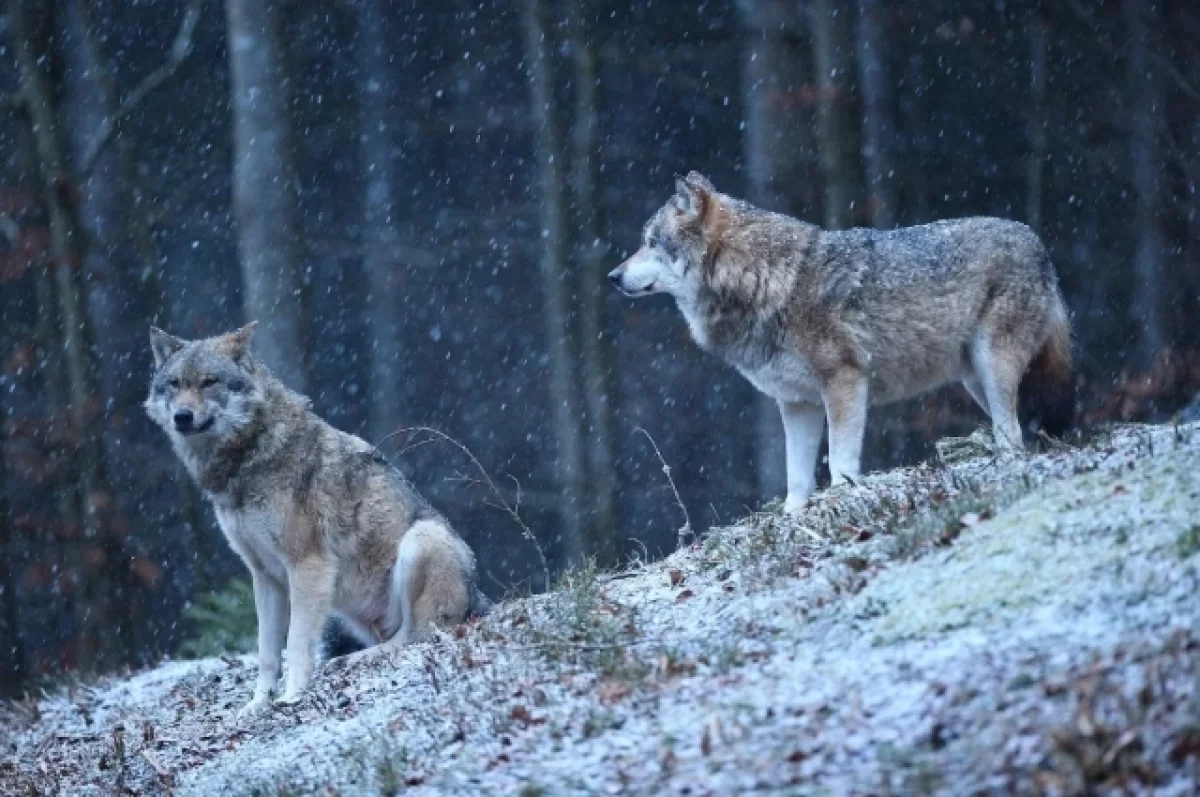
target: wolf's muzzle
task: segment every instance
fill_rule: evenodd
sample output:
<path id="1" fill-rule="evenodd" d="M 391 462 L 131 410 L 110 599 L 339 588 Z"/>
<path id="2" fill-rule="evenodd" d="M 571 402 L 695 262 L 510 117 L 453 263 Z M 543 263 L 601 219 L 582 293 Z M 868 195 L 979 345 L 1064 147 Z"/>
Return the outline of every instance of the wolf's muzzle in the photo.
<path id="1" fill-rule="evenodd" d="M 173 422 L 176 431 L 185 435 L 201 433 L 208 430 L 213 424 L 214 419 L 211 417 L 198 425 L 195 422 L 195 417 L 193 411 L 189 409 L 184 408 L 176 411 L 173 416 Z"/>
<path id="2" fill-rule="evenodd" d="M 174 425 L 176 430 L 182 432 L 187 432 L 191 431 L 194 423 L 194 413 L 189 409 L 180 409 L 175 412 L 173 416 Z"/>

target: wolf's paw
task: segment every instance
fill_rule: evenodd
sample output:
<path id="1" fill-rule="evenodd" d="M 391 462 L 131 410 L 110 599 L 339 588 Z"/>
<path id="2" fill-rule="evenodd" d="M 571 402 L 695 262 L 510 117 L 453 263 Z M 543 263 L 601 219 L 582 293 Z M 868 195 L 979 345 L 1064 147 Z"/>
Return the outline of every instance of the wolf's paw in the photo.
<path id="1" fill-rule="evenodd" d="M 269 699 L 267 695 L 262 695 L 256 694 L 253 698 L 240 709 L 237 715 L 238 719 L 248 718 L 259 714 L 266 710 L 269 705 Z"/>
<path id="2" fill-rule="evenodd" d="M 789 495 L 782 505 L 782 513 L 785 515 L 793 515 L 797 514 L 803 509 L 807 502 L 808 496 Z"/>
<path id="3" fill-rule="evenodd" d="M 276 706 L 286 708 L 295 706 L 303 700 L 304 694 L 303 690 L 288 690 L 274 702 Z"/>

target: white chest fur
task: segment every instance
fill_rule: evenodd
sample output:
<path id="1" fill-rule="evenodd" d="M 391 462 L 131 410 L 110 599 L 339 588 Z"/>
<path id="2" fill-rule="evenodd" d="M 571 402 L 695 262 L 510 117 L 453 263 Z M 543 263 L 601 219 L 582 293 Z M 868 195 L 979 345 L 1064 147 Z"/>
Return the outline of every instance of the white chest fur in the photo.
<path id="1" fill-rule="evenodd" d="M 752 368 L 744 367 L 735 363 L 735 367 L 760 391 L 780 401 L 813 403 L 818 405 L 821 401 L 821 394 L 819 382 L 806 360 L 798 355 L 788 354 L 780 354 L 763 365 Z"/>
<path id="2" fill-rule="evenodd" d="M 286 573 L 281 545 L 285 517 L 269 506 L 232 508 L 214 505 L 217 520 L 229 543 L 236 553 L 253 569 L 264 571 L 280 580 L 286 581 Z"/>

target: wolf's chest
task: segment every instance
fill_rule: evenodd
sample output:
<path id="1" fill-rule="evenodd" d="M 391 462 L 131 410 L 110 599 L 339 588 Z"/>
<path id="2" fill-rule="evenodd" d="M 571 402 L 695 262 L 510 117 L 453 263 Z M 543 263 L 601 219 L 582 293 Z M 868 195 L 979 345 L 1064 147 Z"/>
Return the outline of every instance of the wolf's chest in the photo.
<path id="1" fill-rule="evenodd" d="M 215 510 L 218 522 L 231 547 L 252 568 L 263 570 L 283 581 L 286 573 L 282 548 L 282 541 L 285 519 L 281 513 L 269 507 L 249 507 L 229 508 L 216 505 Z"/>
<path id="2" fill-rule="evenodd" d="M 817 403 L 821 402 L 821 394 L 819 381 L 806 360 L 798 355 L 788 354 L 779 354 L 765 363 L 751 367 L 733 363 L 739 372 L 751 382 L 758 390 L 779 401 Z"/>

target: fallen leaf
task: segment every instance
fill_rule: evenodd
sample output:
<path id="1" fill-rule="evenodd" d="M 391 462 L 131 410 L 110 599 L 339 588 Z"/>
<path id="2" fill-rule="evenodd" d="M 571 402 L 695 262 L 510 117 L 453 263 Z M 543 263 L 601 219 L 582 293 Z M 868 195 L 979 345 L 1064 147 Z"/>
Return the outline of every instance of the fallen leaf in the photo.
<path id="1" fill-rule="evenodd" d="M 598 698 L 601 703 L 605 705 L 611 705 L 619 701 L 629 695 L 631 691 L 631 687 L 627 684 L 610 680 L 606 680 L 599 685 L 598 692 Z"/>
<path id="2" fill-rule="evenodd" d="M 865 558 L 857 556 L 852 556 L 844 558 L 843 563 L 852 570 L 856 572 L 860 572 L 866 569 L 869 565 L 868 561 Z"/>
<path id="3" fill-rule="evenodd" d="M 676 587 L 683 583 L 685 577 L 682 571 L 678 569 L 674 569 L 669 572 L 670 584 L 672 587 Z"/>
<path id="4" fill-rule="evenodd" d="M 689 589 L 685 589 L 676 596 L 676 603 L 682 602 L 694 596 L 694 592 Z"/>
<path id="5" fill-rule="evenodd" d="M 521 722 L 523 726 L 539 725 L 543 724 L 547 721 L 545 717 L 540 717 L 532 715 L 528 708 L 522 705 L 516 705 L 511 709 L 510 714 L 511 718 L 515 721 Z"/>

